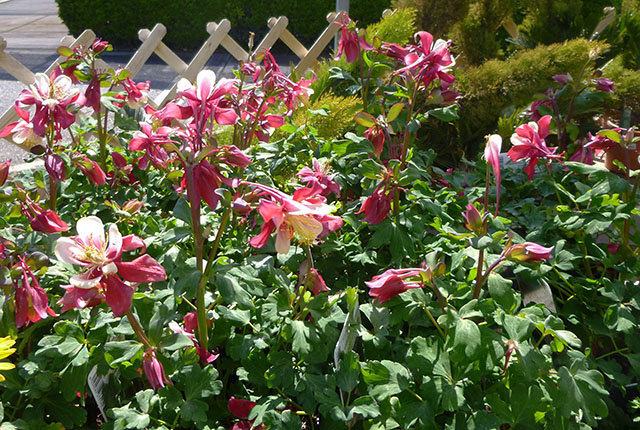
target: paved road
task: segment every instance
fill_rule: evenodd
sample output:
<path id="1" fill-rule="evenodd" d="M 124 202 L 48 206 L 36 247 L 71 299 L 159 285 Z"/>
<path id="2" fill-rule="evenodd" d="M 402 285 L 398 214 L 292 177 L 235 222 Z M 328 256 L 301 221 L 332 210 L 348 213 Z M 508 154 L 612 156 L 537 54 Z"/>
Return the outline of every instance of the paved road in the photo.
<path id="1" fill-rule="evenodd" d="M 6 51 L 35 73 L 43 71 L 57 58 L 56 50 L 61 39 L 68 34 L 68 30 L 58 17 L 57 5 L 54 0 L 0 0 L 0 34 L 7 42 Z M 170 87 L 178 78 L 177 74 L 156 56 L 152 55 L 135 79 L 137 81 L 151 81 L 151 89 L 159 91 Z M 0 115 L 12 106 L 15 99 L 24 86 L 0 67 Z M 206 67 L 215 71 L 218 77 L 233 77 L 232 70 L 238 63 L 221 48 L 209 60 Z M 10 158 L 14 160 L 12 164 L 19 163 L 25 155 L 22 151 L 0 139 L 0 162 Z M 133 55 L 133 51 L 121 51 L 104 54 L 103 59 L 113 66 L 124 66 Z M 277 60 L 284 66 L 297 58 L 292 55 L 277 55 Z M 188 52 L 179 54 L 187 64 L 196 52 Z M 283 72 L 287 72 L 289 67 L 282 67 Z"/>

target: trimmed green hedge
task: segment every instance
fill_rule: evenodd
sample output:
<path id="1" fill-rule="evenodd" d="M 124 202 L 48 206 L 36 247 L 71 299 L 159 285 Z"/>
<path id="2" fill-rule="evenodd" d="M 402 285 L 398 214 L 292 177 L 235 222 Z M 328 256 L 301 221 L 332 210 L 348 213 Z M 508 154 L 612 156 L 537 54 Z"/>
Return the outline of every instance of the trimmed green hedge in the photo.
<path id="1" fill-rule="evenodd" d="M 227 18 L 232 22 L 231 36 L 242 45 L 246 45 L 250 31 L 256 32 L 256 44 L 268 30 L 267 19 L 273 16 L 287 16 L 289 20 L 288 29 L 302 42 L 308 45 L 316 39 L 327 25 L 326 14 L 335 9 L 335 2 L 331 0 L 244 0 L 140 0 L 135 2 L 120 0 L 113 0 L 106 2 L 98 2 L 90 0 L 56 0 L 59 7 L 59 15 L 72 34 L 76 36 L 86 29 L 91 28 L 100 37 L 111 42 L 116 49 L 136 47 L 140 44 L 136 33 L 142 28 L 151 28 L 157 23 L 162 22 L 168 30 L 163 42 L 175 49 L 197 49 L 207 37 L 206 23 Z M 363 26 L 379 20 L 383 10 L 390 7 L 390 0 L 351 0 L 350 16 Z"/>

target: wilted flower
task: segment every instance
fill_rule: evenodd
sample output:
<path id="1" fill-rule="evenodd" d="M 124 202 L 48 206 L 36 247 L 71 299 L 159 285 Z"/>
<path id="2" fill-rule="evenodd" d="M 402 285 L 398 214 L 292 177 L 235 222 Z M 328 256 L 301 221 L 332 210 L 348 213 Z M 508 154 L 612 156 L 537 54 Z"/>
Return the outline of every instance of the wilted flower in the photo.
<path id="1" fill-rule="evenodd" d="M 590 133 L 588 135 L 588 142 L 583 146 L 594 151 L 602 151 L 606 152 L 610 150 L 619 145 L 617 142 L 603 135 L 597 134 L 595 136 Z"/>
<path id="2" fill-rule="evenodd" d="M 143 366 L 144 372 L 149 382 L 154 389 L 162 388 L 170 382 L 165 375 L 163 366 L 158 360 L 156 356 L 155 351 L 151 349 L 147 349 L 143 356 Z"/>

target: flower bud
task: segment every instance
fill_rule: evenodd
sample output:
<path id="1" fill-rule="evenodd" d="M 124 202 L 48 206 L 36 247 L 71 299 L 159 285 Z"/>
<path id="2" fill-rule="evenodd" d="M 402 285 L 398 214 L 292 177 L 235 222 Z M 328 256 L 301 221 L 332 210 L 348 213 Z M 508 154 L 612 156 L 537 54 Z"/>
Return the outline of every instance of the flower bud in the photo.
<path id="1" fill-rule="evenodd" d="M 513 261 L 522 262 L 526 261 L 530 262 L 539 261 L 543 261 L 551 257 L 551 253 L 555 247 L 548 248 L 532 242 L 526 242 L 524 243 L 511 245 L 505 254 L 506 259 Z"/>
<path id="2" fill-rule="evenodd" d="M 465 219 L 465 226 L 471 231 L 478 237 L 483 235 L 487 233 L 487 228 L 484 218 L 471 202 L 466 206 Z"/>

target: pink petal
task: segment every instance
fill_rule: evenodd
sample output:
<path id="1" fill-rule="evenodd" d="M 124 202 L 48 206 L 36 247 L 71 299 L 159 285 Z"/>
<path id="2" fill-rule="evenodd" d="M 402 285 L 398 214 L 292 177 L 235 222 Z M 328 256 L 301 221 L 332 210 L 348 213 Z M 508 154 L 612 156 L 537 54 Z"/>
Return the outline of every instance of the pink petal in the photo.
<path id="1" fill-rule="evenodd" d="M 106 301 L 111 308 L 113 313 L 116 317 L 124 315 L 129 309 L 131 305 L 133 292 L 133 288 L 123 282 L 115 275 L 109 275 L 104 278 L 105 287 L 105 293 Z"/>
<path id="2" fill-rule="evenodd" d="M 130 262 L 116 262 L 119 274 L 124 280 L 135 283 L 154 282 L 164 281 L 166 278 L 166 273 L 163 267 L 154 259 L 150 256 L 145 254 Z"/>

